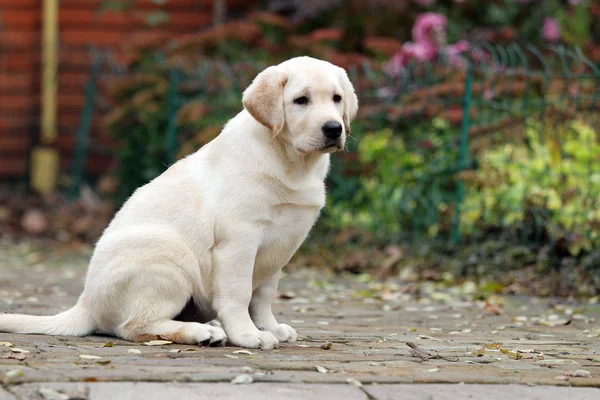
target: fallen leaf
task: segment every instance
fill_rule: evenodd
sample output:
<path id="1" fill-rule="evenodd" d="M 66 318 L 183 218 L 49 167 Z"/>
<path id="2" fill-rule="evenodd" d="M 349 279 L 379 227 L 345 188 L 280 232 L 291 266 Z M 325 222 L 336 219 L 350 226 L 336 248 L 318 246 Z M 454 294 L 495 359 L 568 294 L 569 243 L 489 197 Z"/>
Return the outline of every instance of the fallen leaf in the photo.
<path id="1" fill-rule="evenodd" d="M 356 387 L 361 387 L 364 385 L 361 382 L 353 378 L 348 378 L 347 377 L 346 382 Z"/>
<path id="2" fill-rule="evenodd" d="M 170 352 L 168 353 L 180 353 L 181 351 L 181 349 L 173 349 L 168 351 Z"/>
<path id="3" fill-rule="evenodd" d="M 38 392 L 40 393 L 44 400 L 68 400 L 69 396 L 65 394 L 61 393 L 58 392 L 53 389 L 49 388 L 40 388 Z"/>
<path id="4" fill-rule="evenodd" d="M 128 354 L 141 354 L 142 352 L 138 349 L 128 349 Z"/>
<path id="5" fill-rule="evenodd" d="M 500 349 L 501 352 L 509 357 L 509 358 L 518 360 L 522 358 L 523 357 L 521 353 L 517 351 L 512 351 L 505 349 Z"/>
<path id="6" fill-rule="evenodd" d="M 10 353 L 3 355 L 3 357 L 1 358 L 20 360 L 18 361 L 22 361 L 27 358 L 26 354 L 18 353 Z"/>
<path id="7" fill-rule="evenodd" d="M 102 365 L 106 365 L 111 363 L 111 361 L 109 360 L 100 360 L 102 361 L 98 361 L 95 363 Z"/>
<path id="8" fill-rule="evenodd" d="M 504 311 L 500 306 L 487 302 L 484 307 L 484 311 L 489 314 L 492 315 L 503 315 Z"/>
<path id="9" fill-rule="evenodd" d="M 490 343 L 485 346 L 486 349 L 495 350 L 499 350 L 501 348 L 502 344 L 503 343 Z"/>
<path id="10" fill-rule="evenodd" d="M 78 356 L 80 357 L 78 358 L 89 360 L 94 360 L 101 359 L 102 357 L 94 355 L 88 355 L 82 354 Z"/>
<path id="11" fill-rule="evenodd" d="M 316 370 L 321 373 L 327 373 L 328 371 L 325 367 L 319 366 L 315 366 Z"/>
<path id="12" fill-rule="evenodd" d="M 291 291 L 286 291 L 288 292 L 282 292 L 279 294 L 279 298 L 281 299 L 285 299 L 287 300 L 292 299 L 296 297 L 296 295 L 295 293 Z"/>
<path id="13" fill-rule="evenodd" d="M 433 369 L 428 369 L 427 372 L 437 372 L 441 370 L 438 368 L 431 368 Z"/>
<path id="14" fill-rule="evenodd" d="M 321 349 L 326 350 L 330 350 L 332 347 L 332 342 L 328 341 L 324 343 L 320 346 Z"/>
<path id="15" fill-rule="evenodd" d="M 239 359 L 239 357 L 237 356 L 226 354 L 224 356 L 231 359 Z"/>
<path id="16" fill-rule="evenodd" d="M 13 347 L 14 345 L 12 343 L 6 342 L 0 342 L 0 346 L 7 347 Z"/>
<path id="17" fill-rule="evenodd" d="M 571 377 L 591 378 L 591 374 L 589 371 L 581 369 L 577 370 L 571 371 L 565 373 L 566 376 Z"/>
<path id="18" fill-rule="evenodd" d="M 111 341 L 110 341 L 106 343 L 101 346 L 102 347 L 114 347 L 114 343 Z"/>
<path id="19" fill-rule="evenodd" d="M 151 340 L 153 341 L 144 342 L 143 344 L 147 346 L 159 346 L 171 344 L 173 343 L 172 341 L 164 340 Z"/>
<path id="20" fill-rule="evenodd" d="M 182 351 L 188 352 L 192 352 L 201 351 L 200 348 L 186 348 Z"/>
<path id="21" fill-rule="evenodd" d="M 30 351 L 19 348 L 13 347 L 8 348 L 13 352 L 16 353 L 30 353 Z"/>
<path id="22" fill-rule="evenodd" d="M 234 384 L 249 384 L 253 382 L 253 378 L 251 375 L 245 374 L 241 374 L 237 376 L 229 383 Z"/>
<path id="23" fill-rule="evenodd" d="M 24 374 L 23 370 L 19 369 L 13 369 L 6 372 L 5 371 L 5 376 L 9 378 L 19 377 L 24 375 Z"/>
<path id="24" fill-rule="evenodd" d="M 233 354 L 239 354 L 252 355 L 253 353 L 247 350 L 236 350 L 238 351 L 234 351 Z"/>

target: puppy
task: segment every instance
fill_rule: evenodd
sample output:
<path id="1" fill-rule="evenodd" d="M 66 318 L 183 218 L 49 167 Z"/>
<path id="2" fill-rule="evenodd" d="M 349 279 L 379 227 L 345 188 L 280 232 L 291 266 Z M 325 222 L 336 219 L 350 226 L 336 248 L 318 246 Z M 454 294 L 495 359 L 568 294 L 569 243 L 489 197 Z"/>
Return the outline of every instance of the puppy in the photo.
<path id="1" fill-rule="evenodd" d="M 195 153 L 177 162 L 162 174 L 135 192 L 117 213 L 96 245 L 89 267 L 83 292 L 73 308 L 54 316 L 34 316 L 18 314 L 0 314 L 0 332 L 84 336 L 95 332 L 114 335 L 132 342 L 159 338 L 183 344 L 229 344 L 249 348 L 275 349 L 280 342 L 295 341 L 298 334 L 289 325 L 278 323 L 270 308 L 277 291 L 280 272 L 305 239 L 325 203 L 325 180 L 330 164 L 330 153 L 342 150 L 358 107 L 357 97 L 345 71 L 327 62 L 307 57 L 298 57 L 268 68 L 259 74 L 243 93 L 243 110 L 227 123 L 219 136 Z M 194 319 L 176 320 L 183 309 L 192 309 Z"/>

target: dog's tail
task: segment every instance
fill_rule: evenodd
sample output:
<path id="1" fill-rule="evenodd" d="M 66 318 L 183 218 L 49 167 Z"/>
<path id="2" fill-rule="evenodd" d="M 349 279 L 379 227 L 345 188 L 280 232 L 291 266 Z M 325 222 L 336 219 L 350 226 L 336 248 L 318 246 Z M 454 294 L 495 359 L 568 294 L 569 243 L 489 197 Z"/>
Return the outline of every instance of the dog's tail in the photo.
<path id="1" fill-rule="evenodd" d="M 97 328 L 97 324 L 80 300 L 73 308 L 53 316 L 38 316 L 19 314 L 0 314 L 0 332 L 11 333 L 22 333 L 73 336 L 84 336 L 93 333 Z"/>

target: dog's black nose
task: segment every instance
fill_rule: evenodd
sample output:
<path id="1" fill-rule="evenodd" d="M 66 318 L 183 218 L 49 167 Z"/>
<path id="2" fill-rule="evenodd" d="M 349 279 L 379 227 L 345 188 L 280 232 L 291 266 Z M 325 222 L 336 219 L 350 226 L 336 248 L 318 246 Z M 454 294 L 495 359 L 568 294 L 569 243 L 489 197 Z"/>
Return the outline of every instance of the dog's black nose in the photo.
<path id="1" fill-rule="evenodd" d="M 342 133 L 342 126 L 339 122 L 333 121 L 328 121 L 322 126 L 322 130 L 325 136 L 330 139 L 336 139 L 340 137 Z"/>

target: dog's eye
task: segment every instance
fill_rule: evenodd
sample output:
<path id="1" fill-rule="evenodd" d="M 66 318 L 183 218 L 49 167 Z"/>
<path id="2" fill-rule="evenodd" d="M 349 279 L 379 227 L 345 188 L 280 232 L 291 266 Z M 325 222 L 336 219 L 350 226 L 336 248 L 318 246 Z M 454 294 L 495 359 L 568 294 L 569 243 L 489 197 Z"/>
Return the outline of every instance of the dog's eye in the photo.
<path id="1" fill-rule="evenodd" d="M 333 96 L 333 100 L 336 104 L 337 103 L 341 102 L 342 99 L 340 95 L 335 95 Z"/>
<path id="2" fill-rule="evenodd" d="M 306 96 L 301 96 L 303 97 L 296 98 L 294 101 L 295 104 L 303 105 L 307 104 L 309 100 Z"/>

